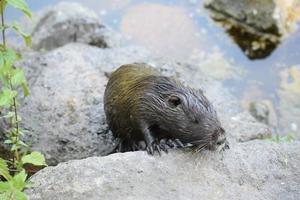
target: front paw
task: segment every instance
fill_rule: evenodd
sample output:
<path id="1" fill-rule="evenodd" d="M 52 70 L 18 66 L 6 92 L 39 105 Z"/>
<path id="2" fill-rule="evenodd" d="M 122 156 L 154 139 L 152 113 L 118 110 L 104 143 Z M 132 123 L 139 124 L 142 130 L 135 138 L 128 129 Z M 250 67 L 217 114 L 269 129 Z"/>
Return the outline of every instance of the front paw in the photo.
<path id="1" fill-rule="evenodd" d="M 146 149 L 148 154 L 153 155 L 154 155 L 154 154 L 156 150 L 161 157 L 161 154 L 162 148 L 161 148 L 159 143 L 155 141 L 153 142 L 149 145 L 147 145 Z"/>
<path id="2" fill-rule="evenodd" d="M 166 142 L 167 145 L 171 148 L 182 148 L 186 146 L 178 139 L 168 139 Z"/>

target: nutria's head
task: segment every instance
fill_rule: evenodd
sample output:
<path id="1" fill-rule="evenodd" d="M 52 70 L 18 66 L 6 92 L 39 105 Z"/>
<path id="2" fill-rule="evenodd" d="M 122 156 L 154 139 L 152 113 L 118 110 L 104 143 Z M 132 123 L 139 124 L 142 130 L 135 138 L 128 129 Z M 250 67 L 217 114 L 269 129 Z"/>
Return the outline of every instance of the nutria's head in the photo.
<path id="1" fill-rule="evenodd" d="M 146 118 L 152 121 L 153 127 L 160 132 L 160 135 L 165 134 L 179 139 L 184 143 L 189 143 L 195 145 L 197 150 L 206 149 L 212 150 L 223 149 L 228 146 L 226 139 L 225 132 L 212 105 L 204 95 L 202 91 L 183 86 L 183 85 L 175 80 L 165 77 L 160 77 L 158 82 L 157 80 L 154 86 L 148 92 L 143 100 L 147 103 L 144 104 L 144 111 L 147 115 Z"/>

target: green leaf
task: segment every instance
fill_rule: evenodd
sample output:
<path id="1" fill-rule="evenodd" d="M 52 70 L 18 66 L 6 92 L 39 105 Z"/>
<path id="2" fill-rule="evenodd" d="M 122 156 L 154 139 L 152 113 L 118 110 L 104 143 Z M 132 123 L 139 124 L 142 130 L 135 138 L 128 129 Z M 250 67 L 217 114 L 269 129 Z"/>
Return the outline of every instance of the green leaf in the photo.
<path id="1" fill-rule="evenodd" d="M 15 116 L 15 113 L 13 112 L 8 112 L 7 114 L 1 117 L 2 118 L 11 118 Z"/>
<path id="2" fill-rule="evenodd" d="M 4 88 L 2 91 L 2 93 L 0 93 L 0 106 L 4 107 L 8 107 L 10 106 L 13 99 L 13 98 L 17 96 L 17 92 L 15 91 L 13 91 L 7 88 Z"/>
<path id="3" fill-rule="evenodd" d="M 0 199 L 3 200 L 12 200 L 12 196 L 11 198 L 12 194 L 12 192 L 6 192 L 2 194 L 0 194 Z"/>
<path id="4" fill-rule="evenodd" d="M 32 39 L 31 41 L 31 36 L 23 31 L 19 25 L 14 22 L 12 26 L 13 29 L 22 36 L 24 41 L 27 46 L 31 47 Z"/>
<path id="5" fill-rule="evenodd" d="M 26 134 L 30 133 L 30 131 L 23 129 L 19 128 L 19 135 L 22 136 Z"/>
<path id="6" fill-rule="evenodd" d="M 11 187 L 12 186 L 8 183 L 10 182 L 5 181 L 7 182 L 0 181 L 0 193 L 7 191 L 9 191 Z"/>
<path id="7" fill-rule="evenodd" d="M 2 51 L 0 51 L 0 68 L 4 66 L 4 60 Z"/>
<path id="8" fill-rule="evenodd" d="M 30 94 L 29 88 L 26 82 L 24 83 L 22 83 L 22 87 L 24 96 L 25 97 L 29 96 Z"/>
<path id="9" fill-rule="evenodd" d="M 7 180 L 11 180 L 12 178 L 9 173 L 9 171 L 6 161 L 4 159 L 0 158 L 0 175 L 2 176 Z"/>
<path id="10" fill-rule="evenodd" d="M 24 193 L 20 191 L 15 191 L 15 194 L 14 195 L 16 200 L 28 200 L 28 199 Z"/>
<path id="11" fill-rule="evenodd" d="M 9 48 L 8 48 L 2 51 L 2 53 L 3 64 L 7 65 L 5 66 L 10 66 L 16 61 L 21 59 L 21 55 L 17 53 L 13 50 Z"/>
<path id="12" fill-rule="evenodd" d="M 24 169 L 22 171 L 17 174 L 13 177 L 11 177 L 9 181 L 0 181 L 0 199 L 3 200 L 27 200 L 27 199 L 26 195 L 21 191 L 24 190 L 27 185 L 26 178 L 27 180 L 27 175 Z"/>
<path id="13" fill-rule="evenodd" d="M 21 160 L 22 160 L 23 164 L 28 163 L 38 166 L 47 166 L 47 164 L 46 164 L 44 156 L 39 152 L 34 151 L 27 155 L 23 156 Z"/>
<path id="14" fill-rule="evenodd" d="M 17 144 L 20 146 L 28 147 L 28 145 L 22 141 L 20 140 L 19 139 Z"/>
<path id="15" fill-rule="evenodd" d="M 8 139 L 3 142 L 6 144 L 12 144 L 13 143 L 12 140 Z"/>
<path id="16" fill-rule="evenodd" d="M 7 48 L 8 49 L 3 49 L 0 51 L 1 55 L 0 62 L 0 78 L 3 82 L 5 86 L 6 85 L 9 83 L 7 82 L 9 75 L 10 77 L 10 73 L 13 68 L 12 66 L 14 62 L 16 62 L 19 58 L 20 60 L 20 54 L 18 54 L 11 49 Z"/>
<path id="17" fill-rule="evenodd" d="M 23 93 L 25 97 L 29 95 L 29 89 L 27 83 L 26 78 L 24 74 L 24 70 L 21 68 L 17 68 L 12 71 L 11 82 L 13 86 L 22 86 L 23 92 Z"/>
<path id="18" fill-rule="evenodd" d="M 6 0 L 7 3 L 12 6 L 20 10 L 26 15 L 31 18 L 32 14 L 26 2 L 24 1 L 26 0 Z"/>
<path id="19" fill-rule="evenodd" d="M 4 1 L 1 1 L 2 5 L 2 11 L 0 6 L 0 12 L 4 11 L 6 8 L 6 3 L 7 5 L 6 1 L 2 2 Z"/>
<path id="20" fill-rule="evenodd" d="M 25 81 L 26 83 L 26 81 L 23 69 L 21 68 L 17 68 L 13 70 L 12 69 L 11 78 L 11 84 L 14 86 L 18 86 L 24 83 Z"/>
<path id="21" fill-rule="evenodd" d="M 11 181 L 11 182 L 14 187 L 15 188 L 20 191 L 21 191 L 25 188 L 26 184 L 26 181 L 27 175 L 24 169 L 22 171 L 15 175 Z"/>
<path id="22" fill-rule="evenodd" d="M 18 146 L 14 144 L 11 146 L 11 151 L 15 151 L 19 149 L 19 146 Z"/>
<path id="23" fill-rule="evenodd" d="M 6 191 L 3 192 L 5 193 L 0 194 L 0 199 L 3 200 L 28 200 L 28 199 L 25 194 L 21 191 L 16 190 L 16 188 L 14 188 L 10 185 L 12 184 L 8 182 L 6 182 L 9 187 Z"/>

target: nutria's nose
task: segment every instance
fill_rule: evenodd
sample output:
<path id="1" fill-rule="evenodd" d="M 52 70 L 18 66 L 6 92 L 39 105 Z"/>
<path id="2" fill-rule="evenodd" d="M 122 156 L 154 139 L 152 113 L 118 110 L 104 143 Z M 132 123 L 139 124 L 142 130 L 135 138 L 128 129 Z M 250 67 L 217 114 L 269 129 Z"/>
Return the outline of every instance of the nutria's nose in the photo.
<path id="1" fill-rule="evenodd" d="M 220 136 L 219 136 L 217 141 L 216 144 L 216 148 L 220 150 L 224 150 L 223 151 L 227 149 L 230 149 L 229 144 L 225 136 L 226 135 L 222 135 Z"/>
<path id="2" fill-rule="evenodd" d="M 225 143 L 226 141 L 226 137 L 224 135 L 220 135 L 222 136 L 219 136 L 216 143 L 217 145 L 221 145 Z"/>

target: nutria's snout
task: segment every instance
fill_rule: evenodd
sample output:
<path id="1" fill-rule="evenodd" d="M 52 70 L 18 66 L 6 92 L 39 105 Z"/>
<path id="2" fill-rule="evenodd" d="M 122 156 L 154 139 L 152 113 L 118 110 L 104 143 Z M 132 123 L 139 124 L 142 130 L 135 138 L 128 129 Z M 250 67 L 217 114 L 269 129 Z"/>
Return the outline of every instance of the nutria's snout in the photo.
<path id="1" fill-rule="evenodd" d="M 208 149 L 214 151 L 219 151 L 227 149 L 229 149 L 229 144 L 226 138 L 225 132 L 226 131 L 222 128 L 219 129 L 214 131 L 214 133 L 212 135 L 212 140 L 208 146 Z"/>
<path id="2" fill-rule="evenodd" d="M 222 140 L 218 140 L 216 144 L 216 150 L 219 151 L 223 150 L 223 151 L 227 149 L 230 149 L 229 143 L 226 138 L 225 136 Z"/>

